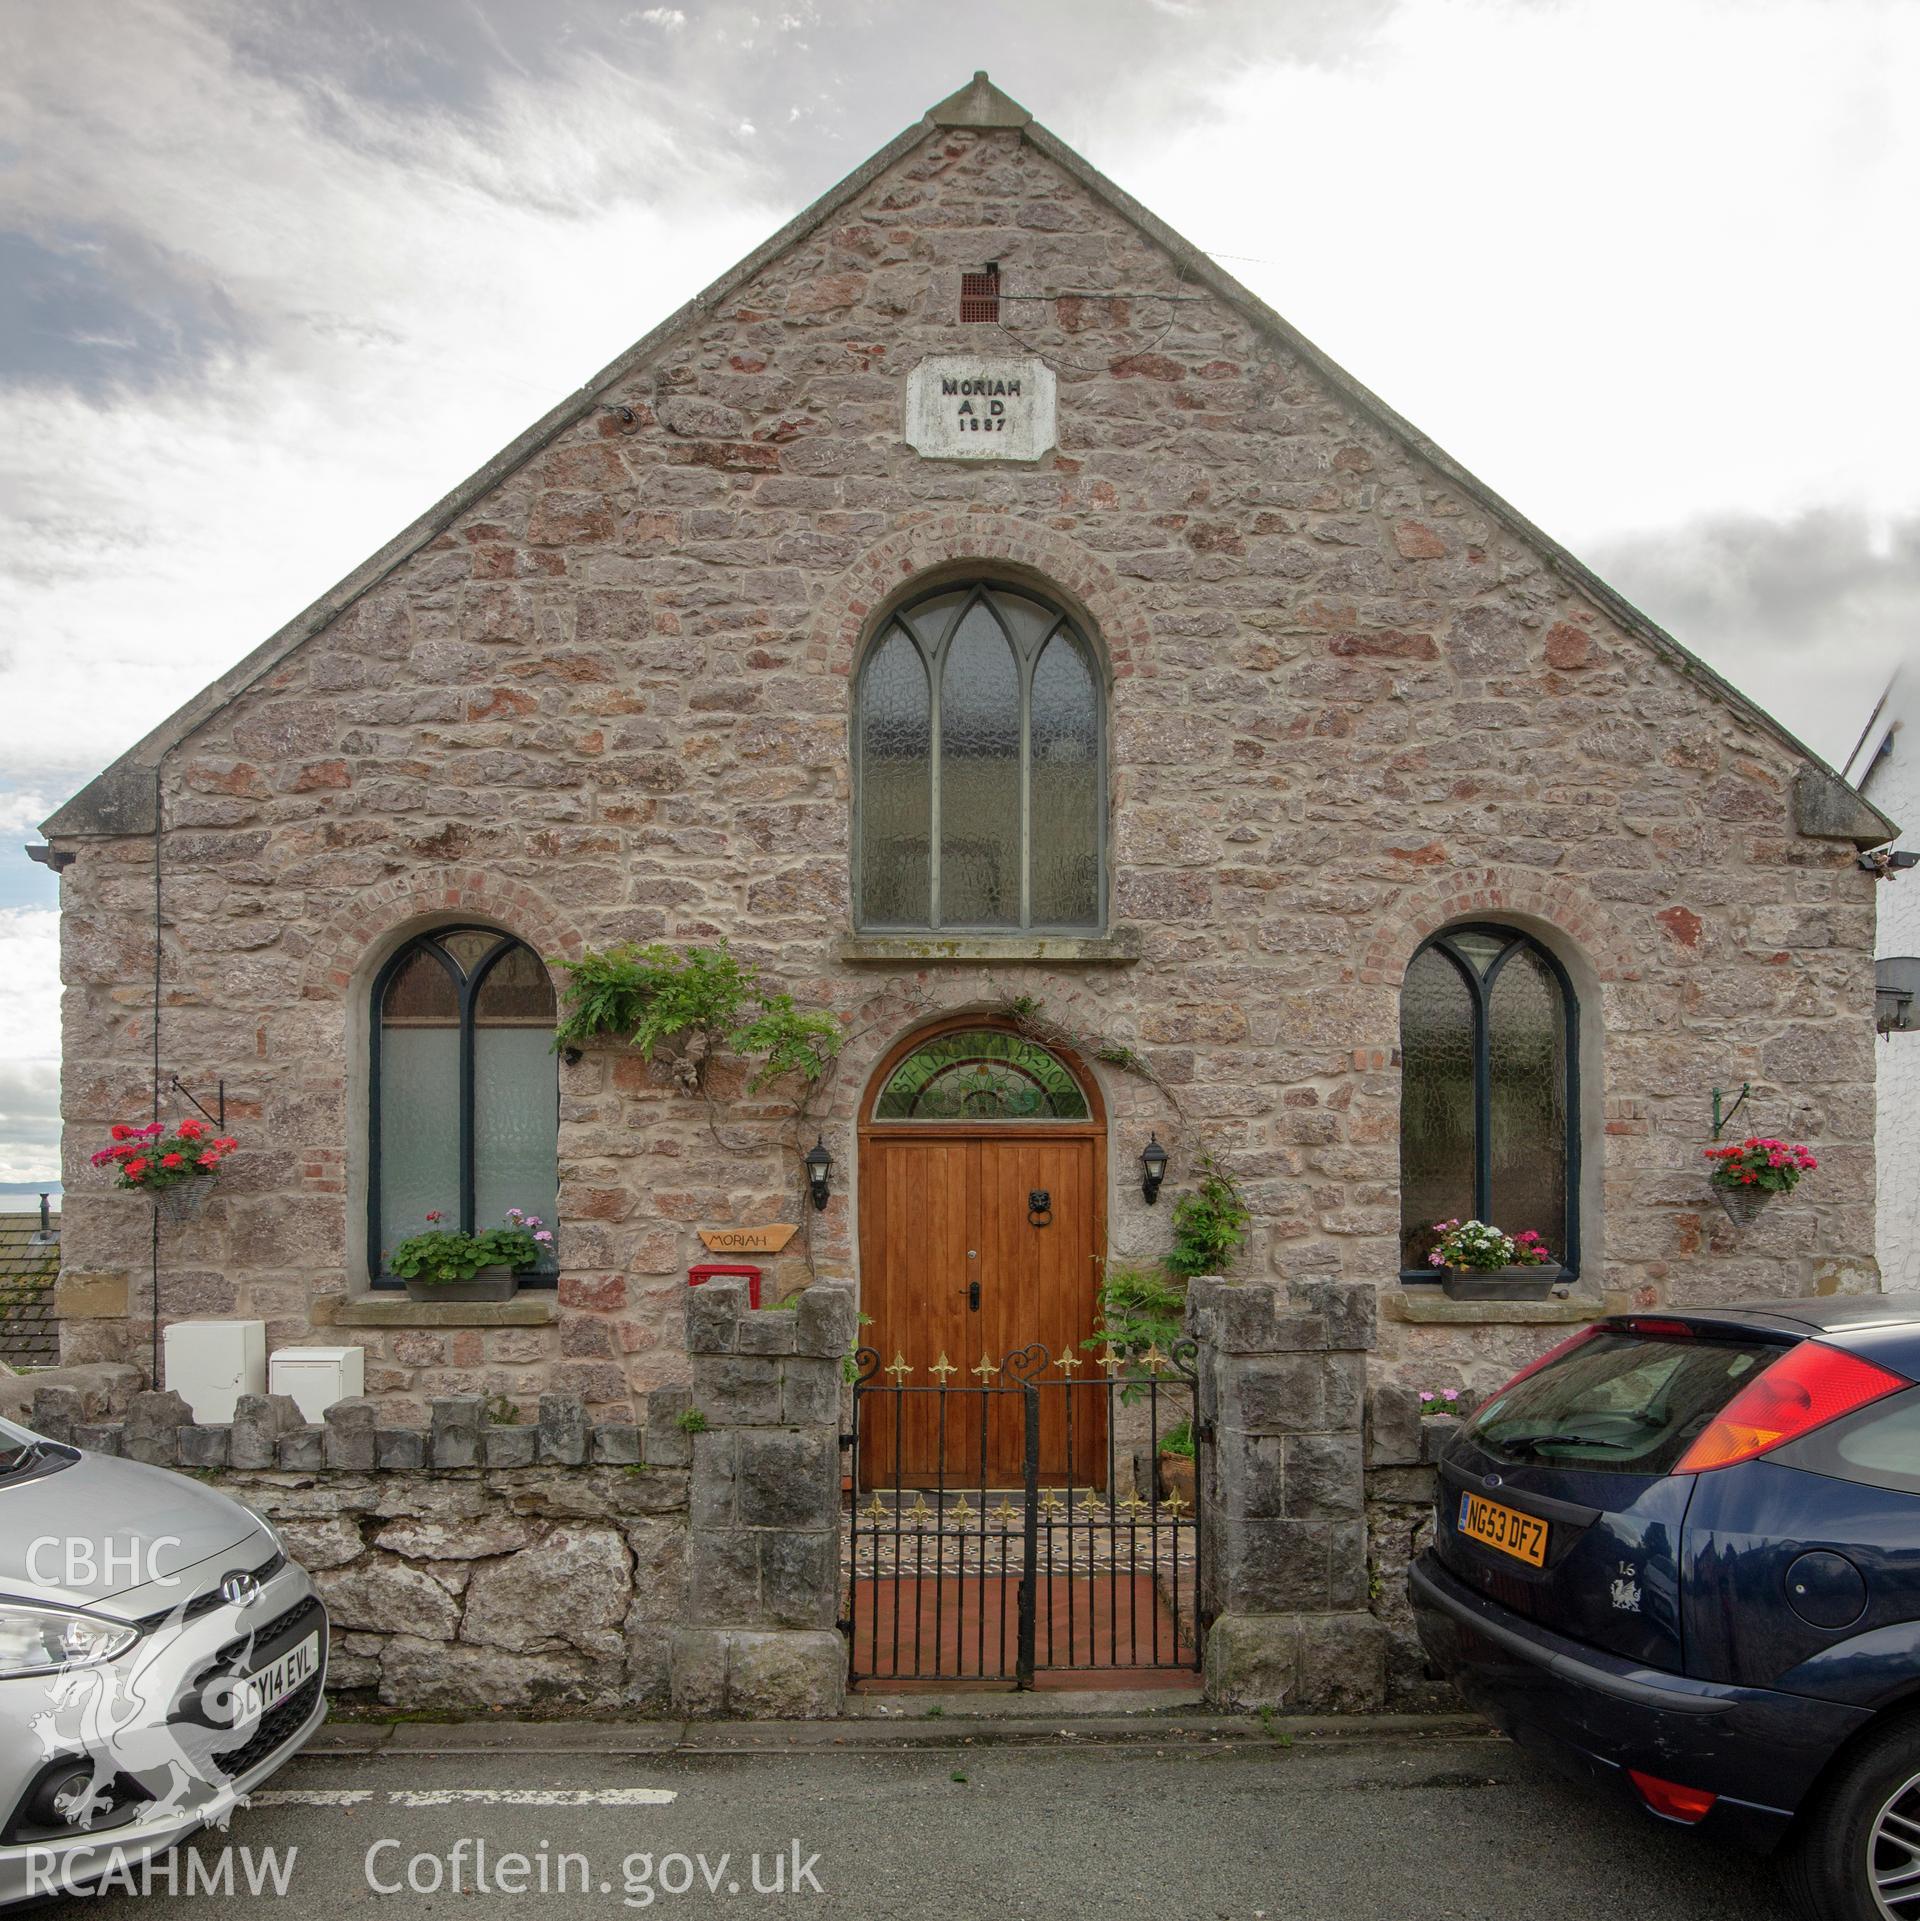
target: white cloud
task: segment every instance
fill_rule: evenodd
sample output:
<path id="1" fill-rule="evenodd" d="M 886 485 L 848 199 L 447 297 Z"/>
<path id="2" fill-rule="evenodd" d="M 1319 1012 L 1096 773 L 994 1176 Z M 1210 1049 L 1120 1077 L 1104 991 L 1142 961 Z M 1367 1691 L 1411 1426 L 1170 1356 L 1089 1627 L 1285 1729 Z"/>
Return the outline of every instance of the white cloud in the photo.
<path id="1" fill-rule="evenodd" d="M 668 7 L 654 7 L 643 10 L 638 17 L 644 22 L 671 32 L 685 28 L 687 16 L 681 9 Z"/>
<path id="2" fill-rule="evenodd" d="M 1920 124 L 1903 104 L 1920 77 L 1920 9 L 1879 0 L 1802 0 L 1732 7 L 1665 0 L 1570 0 L 1539 8 L 1472 0 L 1407 0 L 1345 61 L 1301 62 L 1256 49 L 1213 81 L 1206 110 L 1136 142 L 1121 174 L 1197 244 L 1255 258 L 1233 270 L 1378 393 L 1575 550 L 1598 539 L 1729 511 L 1781 518 L 1821 506 L 1908 513 L 1920 506 L 1920 384 L 1908 378 L 1910 318 L 1920 286 L 1912 248 L 1897 244 L 1920 170 Z"/>
<path id="3" fill-rule="evenodd" d="M 5 178 L 28 222 L 138 231 L 168 258 L 188 261 L 253 321 L 250 351 L 221 350 L 188 382 L 101 402 L 49 385 L 0 390 L 0 631 L 23 637 L 0 664 L 0 697 L 10 710 L 60 714 L 62 726 L 11 743 L 14 775 L 70 790 L 273 630 L 776 225 L 787 209 L 759 201 L 726 142 L 678 125 L 669 87 L 583 56 L 551 80 L 499 75 L 484 123 L 331 95 L 318 105 L 294 83 L 246 66 L 205 26 L 140 8 L 61 34 L 41 23 L 0 61 L 0 116 L 35 155 L 34 171 Z"/>

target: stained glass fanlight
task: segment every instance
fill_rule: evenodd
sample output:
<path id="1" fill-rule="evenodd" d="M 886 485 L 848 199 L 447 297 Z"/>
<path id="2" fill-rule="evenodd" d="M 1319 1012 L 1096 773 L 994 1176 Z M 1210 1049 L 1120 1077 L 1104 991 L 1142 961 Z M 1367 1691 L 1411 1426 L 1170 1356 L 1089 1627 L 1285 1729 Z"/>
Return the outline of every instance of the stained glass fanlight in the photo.
<path id="1" fill-rule="evenodd" d="M 1078 1121 L 1091 1117 L 1085 1093 L 1068 1066 L 1040 1044 L 1009 1030 L 983 1028 L 951 1030 L 928 1039 L 895 1067 L 874 1102 L 873 1119 L 901 1121 Z"/>

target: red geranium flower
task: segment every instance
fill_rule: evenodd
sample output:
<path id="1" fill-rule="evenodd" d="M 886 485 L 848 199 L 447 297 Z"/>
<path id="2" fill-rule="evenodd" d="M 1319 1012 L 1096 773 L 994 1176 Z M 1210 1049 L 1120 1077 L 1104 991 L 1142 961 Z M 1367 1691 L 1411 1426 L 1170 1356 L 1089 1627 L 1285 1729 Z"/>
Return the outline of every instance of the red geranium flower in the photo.
<path id="1" fill-rule="evenodd" d="M 184 1165 L 184 1158 L 179 1152 L 169 1152 L 161 1157 L 160 1166 L 165 1169 L 175 1169 Z"/>

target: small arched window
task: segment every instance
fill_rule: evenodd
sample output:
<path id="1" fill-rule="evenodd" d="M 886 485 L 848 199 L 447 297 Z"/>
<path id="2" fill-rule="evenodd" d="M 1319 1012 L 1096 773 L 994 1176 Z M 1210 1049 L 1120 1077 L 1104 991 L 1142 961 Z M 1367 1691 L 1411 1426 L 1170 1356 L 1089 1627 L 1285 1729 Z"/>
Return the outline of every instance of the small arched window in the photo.
<path id="1" fill-rule="evenodd" d="M 1105 914 L 1103 705 L 1093 651 L 1069 616 L 1023 590 L 976 583 L 935 590 L 901 607 L 882 627 L 862 666 L 856 693 L 855 892 L 857 924 L 868 930 L 1098 930 Z"/>
<path id="2" fill-rule="evenodd" d="M 1435 1222 L 1475 1216 L 1513 1234 L 1529 1229 L 1540 1234 L 1570 1274 L 1578 1271 L 1579 1088 L 1576 1002 L 1565 970 L 1546 948 L 1522 932 L 1498 925 L 1470 924 L 1444 930 L 1422 946 L 1407 969 L 1401 1004 L 1402 1104 L 1401 1130 L 1402 1278 L 1430 1279 Z"/>
<path id="3" fill-rule="evenodd" d="M 510 1206 L 554 1222 L 557 1193 L 557 1067 L 552 1048 L 556 1001 L 547 968 L 527 945 L 495 929 L 462 927 L 433 930 L 402 947 L 381 970 L 372 989 L 369 1186 L 370 1274 L 383 1284 L 386 1248 L 425 1227 L 430 1212 L 467 1231 L 499 1224 Z"/>

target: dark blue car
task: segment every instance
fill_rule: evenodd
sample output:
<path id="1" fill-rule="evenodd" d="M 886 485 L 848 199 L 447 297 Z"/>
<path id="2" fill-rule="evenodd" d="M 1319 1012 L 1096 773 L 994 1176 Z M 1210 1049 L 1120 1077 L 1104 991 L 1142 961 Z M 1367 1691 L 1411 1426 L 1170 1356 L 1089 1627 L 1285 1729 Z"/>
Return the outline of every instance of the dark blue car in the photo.
<path id="1" fill-rule="evenodd" d="M 1789 1302 L 1616 1317 L 1583 1330 L 1512 1380 L 1467 1422 L 1442 1461 L 1435 1541 L 1409 1579 L 1422 1642 L 1435 1665 L 1515 1740 L 1633 1795 L 1655 1815 L 1781 1850 L 1787 1883 L 1811 1916 L 1920 1921 L 1920 1295 Z"/>

